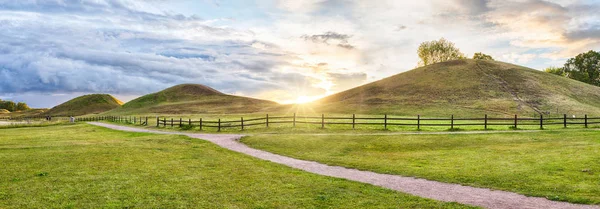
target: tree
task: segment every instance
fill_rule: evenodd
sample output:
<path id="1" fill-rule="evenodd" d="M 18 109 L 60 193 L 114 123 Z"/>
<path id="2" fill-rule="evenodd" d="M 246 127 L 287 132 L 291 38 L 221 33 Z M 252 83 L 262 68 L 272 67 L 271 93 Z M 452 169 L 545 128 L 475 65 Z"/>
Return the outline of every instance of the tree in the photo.
<path id="1" fill-rule="evenodd" d="M 495 60 L 489 55 L 479 52 L 477 53 L 475 53 L 473 57 L 473 59 L 486 60 L 493 60 L 491 61 Z"/>
<path id="2" fill-rule="evenodd" d="M 578 55 L 574 58 L 569 59 L 564 66 L 564 71 L 567 77 L 593 85 L 600 86 L 600 53 L 592 50 L 590 52 L 584 53 Z"/>
<path id="3" fill-rule="evenodd" d="M 418 64 L 418 66 L 426 66 L 431 64 L 453 60 L 461 59 L 465 58 L 463 53 L 451 42 L 443 38 L 439 39 L 441 40 L 425 42 L 421 43 L 418 49 L 418 55 L 421 59 Z"/>
<path id="4" fill-rule="evenodd" d="M 15 111 L 16 107 L 16 104 L 14 102 L 10 101 L 4 101 L 1 106 L 0 109 L 5 109 L 11 112 Z"/>
<path id="5" fill-rule="evenodd" d="M 549 67 L 545 69 L 545 72 L 551 73 L 557 75 L 562 76 L 566 76 L 566 74 L 564 70 L 564 68 L 554 67 Z"/>
<path id="6" fill-rule="evenodd" d="M 22 102 L 18 102 L 16 105 L 16 110 L 19 111 L 29 110 L 30 108 L 27 104 Z"/>

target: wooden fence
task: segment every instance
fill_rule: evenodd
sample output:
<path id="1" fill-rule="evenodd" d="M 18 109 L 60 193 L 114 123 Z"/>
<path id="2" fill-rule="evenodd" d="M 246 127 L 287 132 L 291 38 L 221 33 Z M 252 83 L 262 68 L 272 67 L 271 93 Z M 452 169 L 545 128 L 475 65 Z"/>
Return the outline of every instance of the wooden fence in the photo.
<path id="1" fill-rule="evenodd" d="M 365 116 L 357 117 L 354 113 L 351 117 L 329 116 L 323 114 L 320 116 L 298 116 L 295 114 L 291 116 L 270 116 L 266 113 L 265 117 L 245 119 L 241 116 L 239 120 L 224 120 L 220 119 L 212 120 L 204 120 L 200 117 L 198 120 L 177 118 L 156 117 L 156 127 L 182 127 L 186 126 L 189 129 L 195 129 L 202 130 L 206 128 L 214 128 L 218 131 L 229 128 L 236 128 L 243 130 L 250 127 L 261 126 L 268 127 L 275 124 L 291 124 L 293 128 L 298 124 L 311 124 L 320 126 L 320 128 L 325 128 L 330 125 L 346 125 L 354 129 L 359 126 L 379 126 L 385 130 L 392 126 L 409 127 L 414 127 L 419 130 L 423 127 L 446 127 L 453 129 L 459 126 L 480 126 L 486 129 L 491 126 L 509 126 L 515 129 L 521 126 L 537 126 L 541 129 L 548 125 L 562 125 L 565 129 L 570 125 L 581 125 L 586 128 L 594 124 L 600 124 L 600 117 L 589 117 L 585 114 L 583 118 L 567 117 L 566 113 L 561 117 L 551 117 L 545 118 L 542 114 L 539 118 L 527 117 L 518 117 L 518 114 L 508 118 L 489 117 L 486 115 L 481 118 L 455 118 L 454 115 L 446 118 L 429 118 L 418 115 L 415 117 L 389 117 L 387 114 L 379 117 L 372 116 L 364 117 Z M 75 121 L 107 121 L 121 123 L 125 123 L 148 126 L 150 117 L 128 116 L 95 116 L 93 117 L 77 117 Z M 47 117 L 34 117 L 20 118 L 0 117 L 0 120 L 45 120 Z M 69 117 L 61 117 L 60 120 L 69 120 Z M 53 116 L 53 120 L 58 119 Z"/>
<path id="2" fill-rule="evenodd" d="M 566 114 L 561 117 L 554 117 L 544 118 L 543 115 L 538 118 L 521 117 L 516 116 L 509 118 L 488 117 L 486 114 L 483 118 L 456 118 L 453 116 L 446 118 L 424 118 L 419 115 L 415 117 L 388 117 L 388 114 L 381 117 L 358 117 L 354 114 L 350 117 L 326 117 L 323 113 L 320 117 L 308 116 L 283 116 L 271 117 L 267 114 L 264 118 L 259 118 L 245 119 L 242 117 L 238 120 L 221 120 L 221 119 L 210 121 L 201 119 L 197 120 L 178 118 L 156 118 L 156 127 L 179 127 L 188 126 L 188 128 L 193 128 L 197 127 L 200 131 L 204 128 L 215 128 L 219 131 L 226 128 L 238 128 L 243 131 L 246 127 L 261 126 L 269 127 L 270 124 L 290 124 L 294 127 L 298 124 L 314 124 L 324 128 L 328 125 L 346 125 L 350 126 L 354 129 L 358 126 L 380 126 L 384 129 L 393 126 L 414 127 L 418 129 L 429 126 L 448 127 L 453 130 L 458 126 L 480 126 L 486 129 L 491 126 L 510 126 L 515 129 L 521 126 L 538 126 L 541 130 L 546 125 L 563 125 L 565 129 L 569 125 L 582 125 L 586 128 L 593 124 L 600 124 L 600 117 L 589 117 L 586 115 L 582 118 L 568 118 Z"/>

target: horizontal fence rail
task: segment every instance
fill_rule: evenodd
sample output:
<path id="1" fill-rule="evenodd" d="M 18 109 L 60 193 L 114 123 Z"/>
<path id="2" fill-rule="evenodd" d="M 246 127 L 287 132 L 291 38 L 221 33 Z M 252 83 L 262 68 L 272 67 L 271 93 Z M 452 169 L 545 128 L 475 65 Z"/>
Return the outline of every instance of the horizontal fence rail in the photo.
<path id="1" fill-rule="evenodd" d="M 585 114 L 584 117 L 569 117 L 565 114 L 561 117 L 545 117 L 542 115 L 538 117 L 518 117 L 518 114 L 513 117 L 489 117 L 485 115 L 481 118 L 455 118 L 453 114 L 449 117 L 440 117 L 430 118 L 419 115 L 415 117 L 388 117 L 387 114 L 382 117 L 368 116 L 357 117 L 355 113 L 351 117 L 331 116 L 326 116 L 324 113 L 319 116 L 298 116 L 295 114 L 291 116 L 270 116 L 266 113 L 265 117 L 249 118 L 241 117 L 237 120 L 230 118 L 226 120 L 221 119 L 209 120 L 205 120 L 201 118 L 195 119 L 137 116 L 104 116 L 82 117 L 73 118 L 69 117 L 51 117 L 47 116 L 35 117 L 0 117 L 0 120 L 45 120 L 90 121 L 104 121 L 149 126 L 149 117 L 156 120 L 156 127 L 176 127 L 180 128 L 204 130 L 206 128 L 213 128 L 217 130 L 236 128 L 242 130 L 249 127 L 253 127 L 262 126 L 267 128 L 271 125 L 278 124 L 291 124 L 293 128 L 298 124 L 308 124 L 317 125 L 321 128 L 325 128 L 330 125 L 346 125 L 354 129 L 359 126 L 379 126 L 384 129 L 394 126 L 407 127 L 415 127 L 418 131 L 423 127 L 448 127 L 451 131 L 460 126 L 480 126 L 484 129 L 488 129 L 491 126 L 510 126 L 510 128 L 517 129 L 521 126 L 538 126 L 541 130 L 547 125 L 562 125 L 565 129 L 570 125 L 581 125 L 586 128 L 595 124 L 600 124 L 600 117 L 589 117 Z"/>
<path id="2" fill-rule="evenodd" d="M 416 117 L 389 117 L 385 115 L 382 117 L 358 117 L 354 114 L 350 117 L 326 117 L 324 114 L 320 117 L 308 116 L 287 116 L 267 117 L 258 118 L 244 119 L 243 117 L 238 120 L 219 120 L 209 121 L 200 119 L 196 120 L 188 119 L 188 120 L 160 117 L 156 117 L 156 127 L 181 127 L 186 126 L 191 129 L 198 127 L 199 131 L 206 127 L 213 128 L 217 128 L 217 131 L 228 128 L 239 128 L 243 131 L 245 127 L 258 126 L 269 127 L 270 124 L 292 124 L 294 128 L 298 124 L 309 124 L 320 125 L 322 129 L 329 125 L 346 125 L 350 126 L 354 129 L 358 126 L 382 126 L 385 130 L 390 126 L 395 126 L 416 127 L 416 128 L 437 126 L 438 127 L 447 127 L 454 129 L 459 126 L 480 126 L 487 130 L 489 126 L 509 126 L 514 129 L 518 129 L 519 126 L 538 126 L 541 130 L 546 125 L 562 125 L 566 128 L 569 125 L 583 125 L 587 128 L 589 125 L 600 124 L 600 117 L 589 117 L 586 115 L 582 118 L 577 118 L 567 117 L 566 114 L 559 118 L 545 118 L 541 116 L 537 118 L 518 117 L 518 115 L 506 118 L 489 117 L 486 115 L 482 118 L 455 118 L 453 115 L 447 118 L 424 118 L 419 115 Z"/>

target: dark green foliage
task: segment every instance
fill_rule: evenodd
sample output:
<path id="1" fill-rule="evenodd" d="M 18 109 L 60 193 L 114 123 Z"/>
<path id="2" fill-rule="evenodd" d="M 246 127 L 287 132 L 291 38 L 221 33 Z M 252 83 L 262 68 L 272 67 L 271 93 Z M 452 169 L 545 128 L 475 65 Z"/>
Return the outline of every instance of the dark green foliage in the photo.
<path id="1" fill-rule="evenodd" d="M 592 50 L 591 51 L 577 55 L 575 58 L 570 58 L 564 66 L 564 70 L 567 76 L 567 77 L 593 85 L 600 86 L 600 53 Z"/>
<path id="2" fill-rule="evenodd" d="M 493 60 L 491 61 L 495 60 L 489 55 L 479 52 L 477 53 L 475 53 L 473 57 L 473 59 L 486 60 Z"/>
<path id="3" fill-rule="evenodd" d="M 18 111 L 29 110 L 30 108 L 27 104 L 22 102 L 18 102 L 16 106 L 16 110 Z"/>
<path id="4" fill-rule="evenodd" d="M 19 111 L 28 110 L 30 109 L 27 104 L 22 102 L 16 103 L 12 101 L 4 100 L 0 100 L 0 109 L 4 109 L 10 111 L 10 112 Z"/>
<path id="5" fill-rule="evenodd" d="M 564 68 L 554 67 L 549 67 L 545 69 L 545 73 L 546 72 L 557 75 L 562 76 L 566 76 L 566 74 L 564 70 Z"/>

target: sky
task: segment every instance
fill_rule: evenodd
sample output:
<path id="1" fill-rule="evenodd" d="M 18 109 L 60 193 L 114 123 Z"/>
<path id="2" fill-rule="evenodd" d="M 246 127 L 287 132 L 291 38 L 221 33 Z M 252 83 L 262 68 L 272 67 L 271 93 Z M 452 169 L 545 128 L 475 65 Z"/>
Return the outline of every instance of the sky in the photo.
<path id="1" fill-rule="evenodd" d="M 497 60 L 521 65 L 540 70 L 552 66 L 561 66 L 569 58 L 583 52 L 600 49 L 600 0 L 426 0 L 416 1 L 382 0 L 373 1 L 359 0 L 124 0 L 0 0 L 0 98 L 25 102 L 34 107 L 51 107 L 80 95 L 95 93 L 109 93 L 125 101 L 175 85 L 185 83 L 204 84 L 225 93 L 271 100 L 283 103 L 305 102 L 413 69 L 418 63 L 417 49 L 420 43 L 443 38 L 454 42 L 468 57 L 479 51 L 488 54 Z"/>

